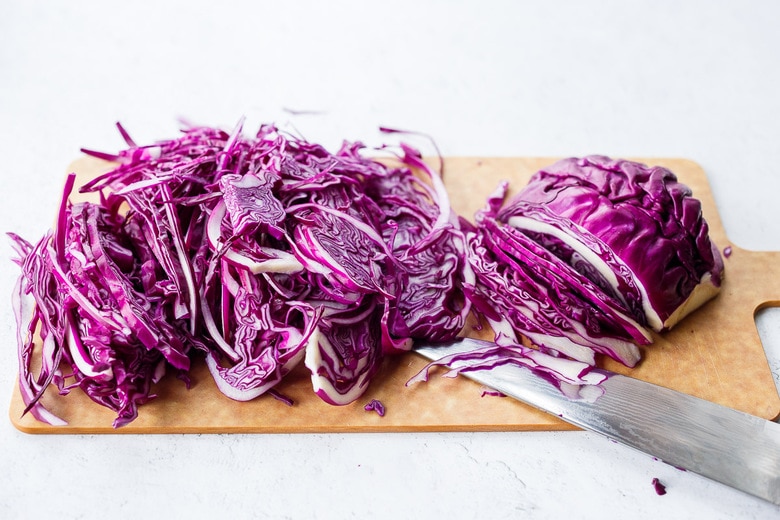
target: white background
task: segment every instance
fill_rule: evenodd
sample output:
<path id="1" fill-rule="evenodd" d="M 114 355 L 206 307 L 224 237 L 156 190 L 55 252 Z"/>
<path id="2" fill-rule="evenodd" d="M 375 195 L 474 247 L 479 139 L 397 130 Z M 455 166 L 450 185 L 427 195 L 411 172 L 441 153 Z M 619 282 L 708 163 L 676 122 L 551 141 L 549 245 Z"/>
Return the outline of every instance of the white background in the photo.
<path id="1" fill-rule="evenodd" d="M 706 169 L 729 237 L 742 248 L 779 250 L 780 136 L 780 4 L 772 1 L 524 2 L 502 1 L 301 2 L 163 1 L 152 2 L 3 2 L 0 6 L 0 219 L 3 229 L 35 240 L 49 227 L 66 167 L 83 146 L 112 152 L 124 144 L 112 125 L 120 120 L 139 143 L 175 136 L 179 118 L 229 128 L 244 114 L 251 125 L 271 121 L 296 127 L 308 138 L 333 148 L 345 139 L 381 144 L 380 124 L 431 133 L 445 155 L 564 156 L 600 153 L 616 156 L 687 157 Z M 531 433 L 118 436 L 32 436 L 17 432 L 8 420 L 0 421 L 0 518 L 432 518 L 777 518 L 780 509 L 585 432 Z M 16 372 L 15 333 L 9 305 L 0 305 L 0 405 L 7 407 Z M 774 373 L 780 372 L 780 312 L 770 312 L 759 321 Z M 16 273 L 7 242 L 0 244 L 0 296 L 9 295 Z M 668 494 L 657 497 L 650 483 L 655 476 L 667 484 Z M 288 109 L 318 112 L 293 117 Z"/>

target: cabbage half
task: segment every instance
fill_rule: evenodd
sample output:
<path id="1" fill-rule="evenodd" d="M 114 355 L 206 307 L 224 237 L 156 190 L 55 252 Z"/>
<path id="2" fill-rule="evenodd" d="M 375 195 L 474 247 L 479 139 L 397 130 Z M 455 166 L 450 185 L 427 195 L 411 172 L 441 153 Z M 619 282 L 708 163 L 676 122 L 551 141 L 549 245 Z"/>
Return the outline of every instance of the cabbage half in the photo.
<path id="1" fill-rule="evenodd" d="M 723 262 L 719 251 L 710 239 L 708 225 L 702 215 L 701 204 L 670 170 L 658 166 L 652 167 L 626 160 L 615 160 L 602 156 L 589 156 L 578 159 L 566 159 L 536 173 L 529 182 L 498 214 L 498 219 L 531 237 L 617 298 L 622 299 L 636 317 L 657 331 L 671 328 L 684 317 L 717 294 L 723 280 Z"/>
<path id="2" fill-rule="evenodd" d="M 467 228 L 468 259 L 475 276 L 475 284 L 464 284 L 464 290 L 474 309 L 493 329 L 497 346 L 459 355 L 457 361 L 467 361 L 468 370 L 484 370 L 507 363 L 530 367 L 559 386 L 567 395 L 578 396 L 598 379 L 590 369 L 598 365 L 597 355 L 606 355 L 631 368 L 641 361 L 641 346 L 652 343 L 651 330 L 661 331 L 669 328 L 719 292 L 723 276 L 723 263 L 718 250 L 710 239 L 699 201 L 668 169 L 592 155 L 581 159 L 565 159 L 533 175 L 529 183 L 507 202 L 507 182 L 488 197 L 486 207 L 476 214 L 476 224 Z M 414 380 L 424 379 L 431 366 L 446 364 L 446 359 L 426 367 Z"/>

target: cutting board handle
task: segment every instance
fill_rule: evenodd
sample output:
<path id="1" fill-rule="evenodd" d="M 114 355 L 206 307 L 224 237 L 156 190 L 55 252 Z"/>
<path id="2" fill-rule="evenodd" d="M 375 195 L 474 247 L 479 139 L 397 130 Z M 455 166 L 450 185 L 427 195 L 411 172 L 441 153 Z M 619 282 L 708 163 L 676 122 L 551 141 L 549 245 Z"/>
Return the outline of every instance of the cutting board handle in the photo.
<path id="1" fill-rule="evenodd" d="M 724 258 L 726 282 L 724 289 L 728 290 L 732 285 L 737 286 L 744 292 L 748 303 L 752 309 L 754 315 L 762 309 L 780 306 L 780 251 L 754 251 L 732 246 L 731 255 Z"/>

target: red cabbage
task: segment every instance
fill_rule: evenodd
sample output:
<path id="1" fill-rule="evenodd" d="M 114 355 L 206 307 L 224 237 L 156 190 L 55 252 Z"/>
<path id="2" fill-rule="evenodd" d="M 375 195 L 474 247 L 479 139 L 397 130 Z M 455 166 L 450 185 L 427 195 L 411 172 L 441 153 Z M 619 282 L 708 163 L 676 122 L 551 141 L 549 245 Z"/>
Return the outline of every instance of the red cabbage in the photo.
<path id="1" fill-rule="evenodd" d="M 666 494 L 666 486 L 657 478 L 653 478 L 651 482 L 652 485 L 657 495 L 662 496 Z"/>
<path id="2" fill-rule="evenodd" d="M 438 174 L 426 166 L 416 151 L 404 145 L 389 163 L 366 157 L 361 143 L 346 143 L 335 153 L 264 124 L 253 138 L 244 135 L 241 122 L 231 133 L 208 127 L 187 127 L 179 138 L 138 147 L 120 125 L 129 148 L 116 154 L 84 151 L 118 165 L 80 188 L 83 192 L 101 192 L 100 203 L 68 203 L 74 177 L 69 176 L 56 228 L 35 245 L 13 236 L 22 272 L 15 298 L 19 328 L 20 385 L 27 409 L 43 422 L 62 423 L 40 406 L 39 398 L 53 381 L 62 394 L 78 385 L 95 401 L 117 411 L 116 428 L 134 419 L 139 405 L 153 398 L 152 386 L 171 369 L 184 379 L 194 356 L 203 356 L 220 390 L 231 399 L 248 400 L 269 392 L 297 365 L 309 368 L 314 392 L 329 404 L 350 404 L 365 392 L 384 355 L 410 350 L 414 338 L 452 339 L 461 331 L 471 307 L 460 286 L 474 281 L 464 255 L 465 239 Z M 43 366 L 37 377 L 31 373 L 31 357 L 37 354 Z M 39 328 L 42 347 L 34 351 L 33 330 Z"/>
<path id="3" fill-rule="evenodd" d="M 373 411 L 377 413 L 382 418 L 385 414 L 386 410 L 384 405 L 380 400 L 373 399 L 363 407 L 365 411 Z"/>
<path id="4" fill-rule="evenodd" d="M 231 132 L 209 127 L 188 127 L 179 138 L 139 147 L 119 125 L 129 148 L 114 154 L 84 150 L 88 154 L 117 163 L 114 168 L 83 185 L 81 192 L 100 192 L 99 203 L 70 203 L 75 177 L 68 176 L 54 229 L 34 245 L 11 233 L 21 275 L 13 296 L 18 332 L 19 384 L 27 412 L 49 424 L 64 424 L 41 405 L 40 398 L 52 384 L 64 395 L 77 386 L 96 402 L 116 411 L 115 428 L 135 419 L 140 405 L 154 398 L 153 385 L 171 371 L 186 383 L 191 362 L 201 356 L 221 393 L 240 402 L 266 394 L 292 403 L 274 388 L 297 366 L 309 369 L 313 392 L 330 405 L 346 405 L 363 395 L 385 356 L 408 351 L 416 340 L 449 341 L 462 332 L 472 308 L 495 332 L 495 345 L 433 362 L 408 383 L 426 379 L 432 367 L 452 365 L 449 376 L 512 362 L 530 368 L 574 398 L 589 398 L 604 375 L 593 368 L 602 354 L 634 367 L 652 337 L 646 327 L 662 331 L 717 293 L 724 272 L 720 254 L 709 239 L 700 204 L 669 170 L 596 156 L 562 161 L 540 172 L 511 201 L 505 201 L 506 183 L 492 194 L 472 225 L 453 213 L 442 179 L 414 149 L 403 144 L 390 162 L 368 158 L 363 144 L 345 142 L 336 153 L 265 124 L 252 138 L 243 135 L 243 121 Z M 373 401 L 365 409 L 384 413 L 380 403 Z M 33 374 L 34 357 L 41 369 Z"/>
<path id="5" fill-rule="evenodd" d="M 467 257 L 474 274 L 474 283 L 464 281 L 463 290 L 475 310 L 493 329 L 497 346 L 462 354 L 430 364 L 410 382 L 425 379 L 431 366 L 457 364 L 451 374 L 473 370 L 483 370 L 507 363 L 524 365 L 550 379 L 569 395 L 582 395 L 582 388 L 593 383 L 589 367 L 596 366 L 597 354 L 606 355 L 632 368 L 641 360 L 639 347 L 653 341 L 647 326 L 657 331 L 668 328 L 718 293 L 723 275 L 723 261 L 709 237 L 707 222 L 702 218 L 700 201 L 667 169 L 599 156 L 581 158 L 563 160 L 533 175 L 529 182 L 510 201 L 505 200 L 508 184 L 503 182 L 488 198 L 485 208 L 476 214 L 475 225 L 466 227 Z"/>
<path id="6" fill-rule="evenodd" d="M 651 167 L 627 160 L 614 160 L 601 155 L 563 160 L 536 173 L 499 214 L 498 220 L 537 235 L 541 240 L 550 239 L 549 247 L 576 267 L 587 266 L 582 272 L 589 277 L 613 278 L 629 272 L 639 294 L 629 293 L 625 303 L 654 330 L 667 329 L 718 293 L 723 275 L 723 263 L 720 253 L 710 239 L 708 226 L 702 215 L 700 201 L 693 196 L 690 188 L 679 182 L 673 172 L 660 166 Z M 530 224 L 527 213 L 529 208 L 536 211 L 541 209 L 570 222 L 570 233 L 554 236 L 546 229 Z M 576 247 L 595 237 L 598 247 L 589 246 L 596 256 L 574 259 L 582 254 Z M 617 290 L 618 295 L 627 294 L 622 287 L 610 282 L 608 289 Z M 607 255 L 618 258 L 622 265 L 613 262 Z"/>

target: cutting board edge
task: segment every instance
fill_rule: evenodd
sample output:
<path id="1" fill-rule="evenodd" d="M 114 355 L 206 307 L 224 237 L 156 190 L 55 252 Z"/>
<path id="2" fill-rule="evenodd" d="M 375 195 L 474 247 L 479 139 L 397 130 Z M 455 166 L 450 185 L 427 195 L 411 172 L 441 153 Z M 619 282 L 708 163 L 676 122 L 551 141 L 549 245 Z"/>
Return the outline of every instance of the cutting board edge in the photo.
<path id="1" fill-rule="evenodd" d="M 102 428 L 98 427 L 40 426 L 27 426 L 12 420 L 14 427 L 22 433 L 32 435 L 191 435 L 195 434 L 212 435 L 235 434 L 252 435 L 295 434 L 307 435 L 314 434 L 370 434 L 391 433 L 395 434 L 414 433 L 466 433 L 470 432 L 493 433 L 552 432 L 569 431 L 581 431 L 581 428 L 566 423 L 546 425 L 493 425 L 483 425 L 475 426 L 470 424 L 418 426 L 381 426 L 356 428 L 347 426 L 319 426 L 303 427 L 292 429 L 284 428 L 230 427 L 180 427 L 162 428 L 154 427 L 127 429 Z"/>

